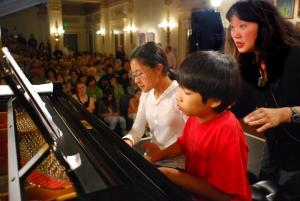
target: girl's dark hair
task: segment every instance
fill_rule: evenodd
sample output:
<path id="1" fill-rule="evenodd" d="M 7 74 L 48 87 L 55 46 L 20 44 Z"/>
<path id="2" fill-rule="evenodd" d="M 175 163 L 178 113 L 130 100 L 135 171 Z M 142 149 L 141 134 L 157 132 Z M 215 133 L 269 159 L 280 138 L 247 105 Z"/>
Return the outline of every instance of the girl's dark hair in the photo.
<path id="1" fill-rule="evenodd" d="M 167 58 L 165 53 L 164 50 L 159 47 L 156 43 L 152 42 L 147 42 L 137 47 L 133 52 L 130 57 L 130 60 L 136 59 L 137 60 L 143 64 L 149 66 L 150 68 L 154 68 L 159 64 L 161 64 L 163 67 L 163 71 L 166 75 L 167 74 L 169 70 Z"/>
<path id="2" fill-rule="evenodd" d="M 265 0 L 241 0 L 232 5 L 225 16 L 229 22 L 233 16 L 235 16 L 244 21 L 253 22 L 258 24 L 258 33 L 257 38 L 255 43 L 255 47 L 258 51 L 258 56 L 257 54 L 259 60 L 266 60 L 271 55 L 283 49 L 295 46 L 299 46 L 299 34 L 296 30 L 291 23 L 284 19 L 277 10 L 275 6 L 269 1 Z M 230 26 L 227 33 L 227 38 L 225 46 L 225 51 L 235 56 L 239 60 L 241 60 L 241 55 L 237 50 L 230 33 Z"/>
<path id="3" fill-rule="evenodd" d="M 202 97 L 204 103 L 210 98 L 215 98 L 221 100 L 221 104 L 213 110 L 218 114 L 226 109 L 235 102 L 239 92 L 240 80 L 240 73 L 235 59 L 230 56 L 222 54 L 217 52 L 211 51 L 203 51 L 201 52 L 196 52 L 187 57 L 182 63 L 179 68 L 177 74 L 178 81 L 180 85 L 188 89 L 199 93 Z"/>

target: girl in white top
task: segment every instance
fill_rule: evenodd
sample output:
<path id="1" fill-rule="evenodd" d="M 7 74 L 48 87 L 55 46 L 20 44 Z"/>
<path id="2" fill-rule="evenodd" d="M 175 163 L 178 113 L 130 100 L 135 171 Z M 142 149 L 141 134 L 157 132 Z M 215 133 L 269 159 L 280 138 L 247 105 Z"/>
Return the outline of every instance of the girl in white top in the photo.
<path id="1" fill-rule="evenodd" d="M 166 56 L 163 50 L 158 45 L 153 42 L 148 42 L 136 48 L 131 56 L 131 65 L 132 77 L 142 92 L 136 118 L 132 128 L 127 135 L 123 137 L 124 141 L 128 143 L 131 146 L 139 142 L 145 132 L 146 124 L 149 126 L 152 139 L 151 142 L 144 145 L 145 148 L 151 151 L 162 148 L 164 148 L 175 142 L 178 136 L 181 135 L 185 122 L 185 116 L 178 110 L 176 102 L 176 91 L 178 87 L 178 83 L 170 79 L 167 74 L 168 70 L 168 65 Z"/>

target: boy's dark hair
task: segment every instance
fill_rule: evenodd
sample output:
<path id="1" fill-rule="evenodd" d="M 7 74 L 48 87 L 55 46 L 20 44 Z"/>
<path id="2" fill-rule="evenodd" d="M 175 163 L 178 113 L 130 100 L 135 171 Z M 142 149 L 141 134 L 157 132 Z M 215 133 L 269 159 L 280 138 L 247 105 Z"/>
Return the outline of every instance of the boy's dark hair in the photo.
<path id="1" fill-rule="evenodd" d="M 161 64 L 163 66 L 163 70 L 165 74 L 167 74 L 169 70 L 167 58 L 165 53 L 163 49 L 159 47 L 156 43 L 152 42 L 147 42 L 137 47 L 133 52 L 130 57 L 130 60 L 136 59 L 137 60 L 143 64 L 148 66 L 152 68 L 154 68 L 159 64 Z"/>
<path id="2" fill-rule="evenodd" d="M 240 80 L 240 73 L 236 62 L 233 57 L 229 56 L 213 51 L 202 51 L 200 52 L 196 52 L 187 57 L 182 63 L 177 73 L 178 81 L 180 85 L 186 88 L 199 93 L 202 97 L 204 103 L 206 103 L 209 98 L 215 98 L 220 100 L 221 104 L 213 110 L 217 113 L 220 113 L 225 110 L 231 105 L 233 104 L 237 97 L 239 92 Z"/>

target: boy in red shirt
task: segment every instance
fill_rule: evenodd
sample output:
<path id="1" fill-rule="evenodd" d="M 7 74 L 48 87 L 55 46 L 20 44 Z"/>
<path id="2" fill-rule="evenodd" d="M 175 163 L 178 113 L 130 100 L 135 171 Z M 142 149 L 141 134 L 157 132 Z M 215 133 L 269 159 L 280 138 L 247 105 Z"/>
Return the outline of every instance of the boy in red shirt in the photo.
<path id="1" fill-rule="evenodd" d="M 177 92 L 177 102 L 179 109 L 186 114 L 189 118 L 185 126 L 183 133 L 176 142 L 167 148 L 146 156 L 146 159 L 153 163 L 160 160 L 177 156 L 181 154 L 185 154 L 185 172 L 173 168 L 161 167 L 160 169 L 171 181 L 193 193 L 198 201 L 209 200 L 251 201 L 251 192 L 247 177 L 248 148 L 245 137 L 237 119 L 228 109 L 235 100 L 237 96 L 238 88 L 240 85 L 240 77 L 238 67 L 236 63 L 231 57 L 215 52 L 208 52 L 198 52 L 191 55 L 185 59 L 178 70 L 178 81 L 180 86 Z"/>

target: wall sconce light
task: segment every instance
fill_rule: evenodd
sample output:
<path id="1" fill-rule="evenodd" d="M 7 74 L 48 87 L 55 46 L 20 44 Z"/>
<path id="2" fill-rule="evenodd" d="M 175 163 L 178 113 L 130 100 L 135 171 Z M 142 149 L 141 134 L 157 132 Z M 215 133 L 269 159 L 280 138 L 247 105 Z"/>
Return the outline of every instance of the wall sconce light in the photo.
<path id="1" fill-rule="evenodd" d="M 130 43 L 133 44 L 133 33 L 137 31 L 139 29 L 133 25 L 129 25 L 127 26 L 122 30 L 126 33 L 129 33 L 130 37 Z"/>
<path id="2" fill-rule="evenodd" d="M 53 28 L 51 32 L 54 37 L 55 42 L 58 43 L 60 39 L 60 37 L 62 37 L 64 33 L 64 32 L 63 28 L 58 26 L 58 22 L 56 20 L 55 22 L 55 27 Z"/>
<path id="3" fill-rule="evenodd" d="M 215 8 L 216 11 L 217 9 L 220 5 L 221 5 L 222 1 L 223 0 L 210 0 L 211 5 Z"/>
<path id="4" fill-rule="evenodd" d="M 96 34 L 102 36 L 106 35 L 105 34 L 105 30 L 103 29 L 99 29 L 101 30 L 96 31 Z"/>
<path id="5" fill-rule="evenodd" d="M 119 35 L 121 32 L 118 30 L 112 30 L 112 33 L 115 35 Z"/>
<path id="6" fill-rule="evenodd" d="M 104 43 L 105 30 L 103 29 L 99 29 L 101 30 L 96 31 L 96 34 L 101 36 L 102 38 L 102 43 Z"/>
<path id="7" fill-rule="evenodd" d="M 159 28 L 163 28 L 166 32 L 167 36 L 167 44 L 170 45 L 171 31 L 171 29 L 177 26 L 176 22 L 172 19 L 170 19 L 169 9 L 167 12 L 167 19 L 161 22 L 158 26 Z"/>

